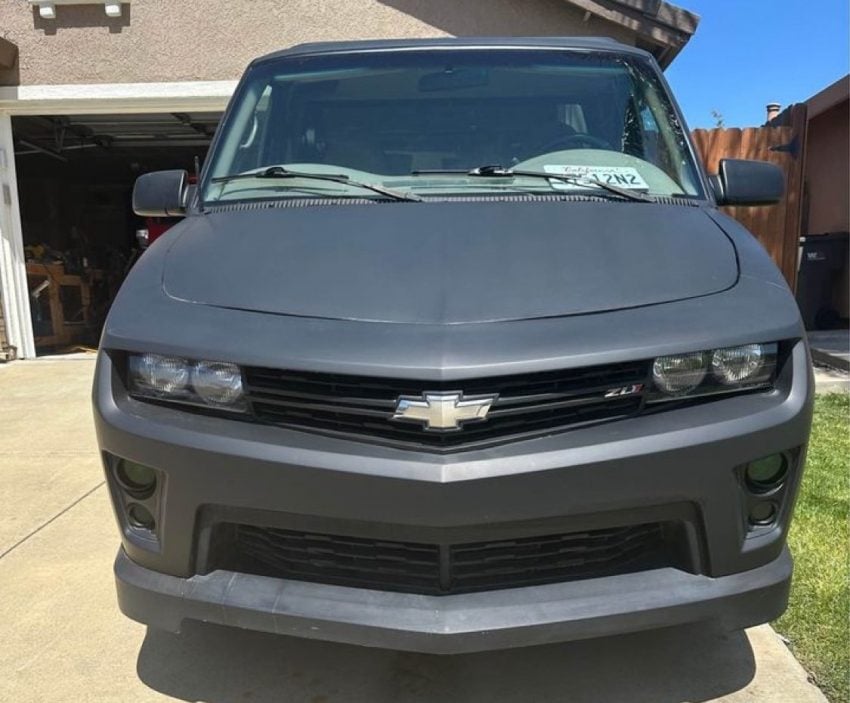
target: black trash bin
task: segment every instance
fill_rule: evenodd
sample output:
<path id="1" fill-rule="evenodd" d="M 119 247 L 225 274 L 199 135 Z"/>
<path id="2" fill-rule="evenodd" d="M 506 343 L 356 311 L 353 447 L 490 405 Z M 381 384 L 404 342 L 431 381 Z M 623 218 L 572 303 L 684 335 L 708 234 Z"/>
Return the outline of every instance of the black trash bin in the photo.
<path id="1" fill-rule="evenodd" d="M 807 330 L 835 328 L 840 322 L 840 316 L 834 305 L 833 296 L 837 279 L 843 267 L 847 265 L 849 236 L 847 232 L 839 232 L 819 235 L 809 235 L 801 238 L 802 253 L 798 275 L 796 298 Z"/>

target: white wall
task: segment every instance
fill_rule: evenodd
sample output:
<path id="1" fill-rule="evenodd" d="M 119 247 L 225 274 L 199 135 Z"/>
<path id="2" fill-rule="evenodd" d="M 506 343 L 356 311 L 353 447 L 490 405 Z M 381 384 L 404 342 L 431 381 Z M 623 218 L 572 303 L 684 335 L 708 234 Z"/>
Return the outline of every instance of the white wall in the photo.
<path id="1" fill-rule="evenodd" d="M 11 121 L 10 114 L 0 112 L 0 294 L 9 345 L 16 346 L 18 358 L 33 358 L 35 354 L 31 320 L 19 206 Z"/>

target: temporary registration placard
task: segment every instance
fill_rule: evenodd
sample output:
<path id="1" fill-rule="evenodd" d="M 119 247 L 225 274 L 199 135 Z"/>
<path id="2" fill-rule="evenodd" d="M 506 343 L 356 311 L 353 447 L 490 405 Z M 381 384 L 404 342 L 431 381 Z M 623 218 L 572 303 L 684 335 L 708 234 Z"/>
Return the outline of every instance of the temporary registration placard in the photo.
<path id="1" fill-rule="evenodd" d="M 629 166 L 601 166 L 579 165 L 544 165 L 545 172 L 572 177 L 588 183 L 586 187 L 591 188 L 594 181 L 624 188 L 642 191 L 649 191 L 649 186 L 636 168 Z M 561 189 L 574 189 L 581 186 L 553 180 L 551 182 L 554 188 Z"/>

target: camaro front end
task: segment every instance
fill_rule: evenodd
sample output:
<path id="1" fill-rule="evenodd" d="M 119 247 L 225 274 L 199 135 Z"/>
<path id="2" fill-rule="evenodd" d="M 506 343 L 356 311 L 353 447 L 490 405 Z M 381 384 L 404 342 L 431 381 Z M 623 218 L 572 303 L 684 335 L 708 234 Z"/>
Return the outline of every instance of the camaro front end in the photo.
<path id="1" fill-rule="evenodd" d="M 250 66 L 225 116 L 197 188 L 187 188 L 183 171 L 143 175 L 133 196 L 138 213 L 186 216 L 139 259 L 115 300 L 102 337 L 93 395 L 98 440 L 122 542 L 115 565 L 120 607 L 130 618 L 176 632 L 186 619 L 378 647 L 449 653 L 529 645 L 701 621 L 741 628 L 773 619 L 785 609 L 792 568 L 786 537 L 802 473 L 811 420 L 812 381 L 806 340 L 793 296 L 760 244 L 716 205 L 775 201 L 782 185 L 769 165 L 728 161 L 712 180 L 704 175 L 657 68 L 644 52 L 605 40 L 513 39 L 310 45 L 259 60 Z"/>

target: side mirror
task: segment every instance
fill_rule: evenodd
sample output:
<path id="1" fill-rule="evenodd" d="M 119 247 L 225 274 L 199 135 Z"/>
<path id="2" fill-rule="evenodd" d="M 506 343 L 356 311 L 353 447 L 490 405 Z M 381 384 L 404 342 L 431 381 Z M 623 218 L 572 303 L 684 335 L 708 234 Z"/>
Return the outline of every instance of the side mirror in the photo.
<path id="1" fill-rule="evenodd" d="M 188 173 L 184 170 L 168 170 L 148 173 L 141 176 L 136 180 L 133 191 L 132 202 L 133 209 L 136 214 L 143 217 L 166 217 L 183 216 L 186 211 L 186 194 L 188 178 Z"/>
<path id="2" fill-rule="evenodd" d="M 770 162 L 751 160 L 721 159 L 719 163 L 719 173 L 710 179 L 718 205 L 766 205 L 776 203 L 782 198 L 785 188 L 785 179 L 782 169 Z"/>

